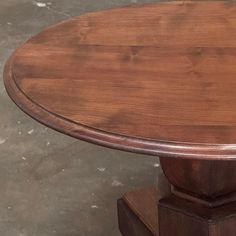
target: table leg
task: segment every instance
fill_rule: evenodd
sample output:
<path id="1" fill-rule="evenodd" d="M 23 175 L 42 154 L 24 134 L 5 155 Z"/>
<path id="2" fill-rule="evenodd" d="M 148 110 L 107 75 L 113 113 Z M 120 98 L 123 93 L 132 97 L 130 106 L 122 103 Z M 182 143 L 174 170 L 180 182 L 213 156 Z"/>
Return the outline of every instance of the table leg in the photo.
<path id="1" fill-rule="evenodd" d="M 158 202 L 162 195 L 154 188 L 149 188 L 125 194 L 123 199 L 118 201 L 118 211 L 119 225 L 123 236 L 212 236 L 236 236 L 236 166 L 236 162 L 232 161 L 219 161 L 193 160 L 169 158 L 160 158 L 162 168 L 168 180 L 172 186 L 172 192 Z"/>

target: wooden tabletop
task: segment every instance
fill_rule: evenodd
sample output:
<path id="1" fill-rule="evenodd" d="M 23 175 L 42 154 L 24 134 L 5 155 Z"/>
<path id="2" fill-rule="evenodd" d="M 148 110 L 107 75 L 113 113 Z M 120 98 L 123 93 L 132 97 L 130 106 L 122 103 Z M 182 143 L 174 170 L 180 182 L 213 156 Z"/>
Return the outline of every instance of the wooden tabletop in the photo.
<path id="1" fill-rule="evenodd" d="M 4 78 L 7 91 L 16 104 L 32 117 L 52 128 L 77 138 L 109 147 L 141 153 L 189 158 L 222 159 L 236 159 L 236 5 L 232 2 L 186 2 L 178 1 L 125 7 L 88 14 L 68 20 L 47 29 L 32 38 L 15 51 L 6 64 Z"/>

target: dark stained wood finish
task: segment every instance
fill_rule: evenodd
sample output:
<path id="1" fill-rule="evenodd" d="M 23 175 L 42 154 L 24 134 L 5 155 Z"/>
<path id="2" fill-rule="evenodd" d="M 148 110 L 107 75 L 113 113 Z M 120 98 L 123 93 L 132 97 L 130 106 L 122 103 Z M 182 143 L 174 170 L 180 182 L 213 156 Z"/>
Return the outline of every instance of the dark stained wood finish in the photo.
<path id="1" fill-rule="evenodd" d="M 236 236 L 235 224 L 236 226 L 236 202 L 219 207 L 215 208 L 211 208 L 178 198 L 173 195 L 160 201 L 158 209 L 159 215 L 159 236 L 200 236 Z"/>
<path id="2" fill-rule="evenodd" d="M 30 116 L 48 126 L 73 137 L 112 148 L 116 148 L 133 152 L 159 155 L 164 173 L 172 185 L 172 197 L 164 198 L 159 204 L 159 226 L 160 236 L 235 236 L 236 212 L 236 95 L 236 6 L 235 2 L 191 2 L 179 1 L 127 7 L 88 14 L 68 20 L 47 29 L 30 39 L 14 52 L 6 64 L 4 72 L 4 81 L 8 93 L 17 105 Z M 156 235 L 158 227 L 156 205 L 157 198 L 152 190 L 139 193 L 128 193 L 118 203 L 120 228 L 125 236 L 138 236 L 141 231 L 146 236 L 151 232 Z"/>
<path id="3" fill-rule="evenodd" d="M 235 76 L 236 48 L 236 5 L 232 2 L 181 2 L 159 3 L 128 7 L 92 13 L 71 19 L 49 28 L 30 39 L 17 50 L 9 60 L 5 68 L 4 79 L 7 90 L 12 99 L 27 113 L 44 124 L 69 135 L 88 141 L 109 147 L 135 152 L 165 156 L 201 159 L 236 159 L 236 98 L 235 94 L 236 84 Z"/>
<path id="4" fill-rule="evenodd" d="M 174 195 L 167 197 L 159 202 L 157 210 L 157 200 L 161 197 L 155 188 L 148 188 L 127 193 L 122 199 L 118 200 L 118 210 L 119 226 L 123 236 L 188 236 L 235 236 L 236 234 L 235 228 L 236 220 L 236 202 L 228 204 L 226 204 L 216 208 L 212 208 L 176 197 Z M 157 216 L 159 215 L 160 233 L 159 230 Z"/>
<path id="5" fill-rule="evenodd" d="M 159 189 L 152 187 L 148 187 L 150 188 L 145 188 L 129 192 L 124 195 L 122 199 L 118 200 L 118 213 L 119 227 L 121 232 L 123 236 L 158 236 L 159 229 L 158 224 L 158 209 L 157 204 L 160 199 L 164 196 L 169 193 L 168 187 L 162 187 L 162 191 L 159 191 Z"/>
<path id="6" fill-rule="evenodd" d="M 123 199 L 119 199 L 117 203 L 118 211 L 118 219 L 119 227 L 120 231 L 123 236 L 152 236 L 154 235 L 139 218 L 128 206 Z M 152 219 L 157 221 L 157 218 Z"/>
<path id="7" fill-rule="evenodd" d="M 218 199 L 220 206 L 223 198 L 228 195 L 230 201 L 236 201 L 235 191 L 236 193 L 236 162 L 234 161 L 191 160 L 171 158 L 160 158 L 162 168 L 166 176 L 169 181 L 175 188 L 178 193 L 182 191 L 193 196 L 193 197 L 200 198 L 210 203 L 217 204 Z"/>
<path id="8" fill-rule="evenodd" d="M 161 157 L 160 160 L 162 168 L 167 178 L 172 185 L 172 196 L 162 199 L 159 203 L 159 236 L 190 236 L 236 236 L 236 232 L 235 228 L 236 222 L 236 168 L 235 161 L 200 160 L 179 159 L 171 157 Z"/>
<path id="9" fill-rule="evenodd" d="M 161 197 L 160 192 L 158 195 L 158 190 L 154 188 L 145 188 L 147 189 L 142 189 L 126 193 L 123 197 L 123 200 L 126 204 L 133 212 L 137 217 L 154 235 L 158 235 L 158 218 L 157 205 L 158 201 Z"/>
<path id="10" fill-rule="evenodd" d="M 125 193 L 123 197 L 118 202 L 118 212 L 119 226 L 121 231 L 124 236 L 146 236 L 153 235 L 157 236 L 159 231 L 158 224 L 158 213 L 157 204 L 159 200 L 165 197 L 170 195 L 170 185 L 165 177 L 162 172 L 158 177 L 158 182 L 156 187 L 148 187 L 132 191 Z M 141 231 L 143 234 L 140 234 Z"/>
<path id="11" fill-rule="evenodd" d="M 157 200 L 161 197 L 155 188 L 148 188 L 127 193 L 123 198 L 118 200 L 118 216 L 120 229 L 123 236 L 189 236 L 235 236 L 236 232 L 235 228 L 236 222 L 236 202 L 219 206 L 221 207 L 213 208 L 209 207 L 179 198 L 173 195 L 167 197 L 159 202 L 157 210 Z M 158 226 L 158 214 L 159 216 L 160 229 Z"/>
<path id="12" fill-rule="evenodd" d="M 125 221 L 120 220 L 121 230 L 123 228 L 124 236 L 128 236 L 129 230 L 137 224 L 137 228 L 147 227 L 153 235 L 166 236 L 170 236 L 174 235 L 179 236 L 236 236 L 235 223 L 236 225 L 236 177 L 235 172 L 236 169 L 234 161 L 193 160 L 161 157 L 160 160 L 163 171 L 169 181 L 172 185 L 172 195 L 167 191 L 161 192 L 153 188 L 145 189 L 126 193 L 123 197 L 123 202 L 127 205 L 117 209 L 127 213 L 130 217 L 126 217 Z M 158 204 L 159 209 L 157 212 L 157 201 L 162 198 Z M 158 185 L 158 189 L 164 189 L 164 188 Z M 157 217 L 159 221 L 159 227 L 158 224 Z M 119 219 L 122 217 L 119 214 Z"/>

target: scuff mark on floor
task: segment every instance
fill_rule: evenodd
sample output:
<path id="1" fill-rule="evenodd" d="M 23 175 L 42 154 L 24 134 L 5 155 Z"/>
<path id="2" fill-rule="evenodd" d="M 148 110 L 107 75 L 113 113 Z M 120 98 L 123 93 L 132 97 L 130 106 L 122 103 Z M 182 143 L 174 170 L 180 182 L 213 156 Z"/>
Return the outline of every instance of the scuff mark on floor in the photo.
<path id="1" fill-rule="evenodd" d="M 34 5 L 35 5 L 40 8 L 46 8 L 50 11 L 55 13 L 61 15 L 68 17 L 71 17 L 71 15 L 64 12 L 60 11 L 57 10 L 52 8 L 51 5 L 52 7 L 52 2 L 45 2 L 47 3 L 43 2 L 40 2 L 34 1 Z"/>
<path id="2" fill-rule="evenodd" d="M 96 169 L 99 170 L 97 171 L 103 172 L 107 169 L 103 167 L 100 167 Z"/>
<path id="3" fill-rule="evenodd" d="M 47 7 L 47 4 L 42 2 L 35 2 L 35 5 L 41 8 L 43 7 Z"/>
<path id="4" fill-rule="evenodd" d="M 112 185 L 114 187 L 124 186 L 123 185 L 123 183 L 117 180 L 113 180 Z"/>
<path id="5" fill-rule="evenodd" d="M 32 130 L 28 131 L 29 136 L 30 135 L 34 133 L 34 129 L 30 129 Z"/>
<path id="6" fill-rule="evenodd" d="M 0 138 L 0 145 L 4 144 L 6 141 L 6 139 Z"/>
<path id="7" fill-rule="evenodd" d="M 159 163 L 155 163 L 153 166 L 156 168 L 160 167 L 160 164 Z"/>

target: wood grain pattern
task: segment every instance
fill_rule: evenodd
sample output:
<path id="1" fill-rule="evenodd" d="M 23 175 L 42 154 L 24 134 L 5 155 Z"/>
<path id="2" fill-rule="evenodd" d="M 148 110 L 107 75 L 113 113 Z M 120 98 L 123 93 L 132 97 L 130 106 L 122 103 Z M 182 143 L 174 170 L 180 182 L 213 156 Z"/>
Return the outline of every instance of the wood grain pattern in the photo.
<path id="1" fill-rule="evenodd" d="M 48 126 L 71 136 L 105 146 L 134 152 L 165 156 L 201 159 L 236 159 L 236 78 L 236 5 L 232 2 L 180 2 L 159 3 L 128 7 L 92 13 L 71 19 L 49 28 L 30 39 L 13 54 L 5 67 L 4 78 L 7 91 L 18 106 L 34 118 Z"/>

